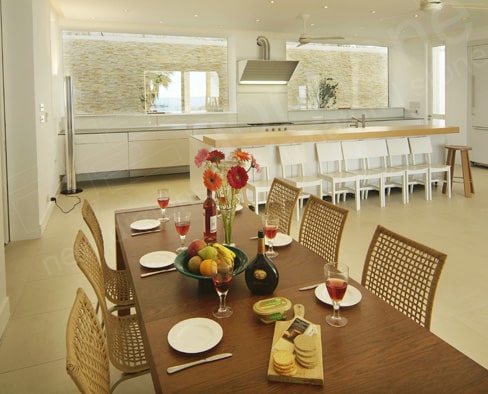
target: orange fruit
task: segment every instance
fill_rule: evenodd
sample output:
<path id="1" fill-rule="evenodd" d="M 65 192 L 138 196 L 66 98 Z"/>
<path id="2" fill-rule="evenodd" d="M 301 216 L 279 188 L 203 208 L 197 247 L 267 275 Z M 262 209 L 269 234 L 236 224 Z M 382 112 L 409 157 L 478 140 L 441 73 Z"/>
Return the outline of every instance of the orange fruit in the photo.
<path id="1" fill-rule="evenodd" d="M 215 260 L 211 259 L 206 259 L 201 262 L 200 267 L 200 274 L 204 276 L 212 276 L 213 273 L 216 272 L 217 267 L 217 263 Z"/>

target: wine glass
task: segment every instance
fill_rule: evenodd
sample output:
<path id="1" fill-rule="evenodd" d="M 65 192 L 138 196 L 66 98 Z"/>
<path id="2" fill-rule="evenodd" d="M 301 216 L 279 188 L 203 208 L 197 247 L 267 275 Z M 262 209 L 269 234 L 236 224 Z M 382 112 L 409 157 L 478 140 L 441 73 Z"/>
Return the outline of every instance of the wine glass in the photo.
<path id="1" fill-rule="evenodd" d="M 180 237 L 180 246 L 176 250 L 176 252 L 181 252 L 187 249 L 185 245 L 185 239 L 188 232 L 190 228 L 191 213 L 187 211 L 176 211 L 174 214 L 174 222 L 176 230 Z"/>
<path id="2" fill-rule="evenodd" d="M 169 195 L 169 189 L 165 188 L 161 188 L 157 190 L 157 201 L 160 208 L 161 208 L 162 216 L 160 219 L 161 222 L 166 222 L 170 220 L 170 219 L 166 217 L 165 212 L 166 209 L 169 203 L 170 198 Z"/>
<path id="3" fill-rule="evenodd" d="M 346 318 L 341 316 L 339 312 L 340 304 L 346 292 L 349 274 L 349 267 L 345 264 L 335 262 L 331 262 L 324 265 L 325 283 L 328 293 L 333 303 L 333 314 L 326 317 L 327 324 L 337 327 L 342 327 L 346 325 L 348 321 Z"/>
<path id="4" fill-rule="evenodd" d="M 276 236 L 278 232 L 279 222 L 279 217 L 275 215 L 264 215 L 262 220 L 263 222 L 263 228 L 267 241 L 269 247 L 267 251 L 266 250 L 266 255 L 271 258 L 278 256 L 278 254 L 273 248 L 273 241 Z"/>
<path id="5" fill-rule="evenodd" d="M 219 306 L 213 313 L 213 316 L 219 318 L 225 318 L 231 316 L 233 312 L 232 308 L 226 305 L 226 298 L 233 276 L 233 268 L 232 266 L 222 262 L 220 262 L 214 270 L 212 275 L 212 279 L 214 287 L 220 299 Z"/>

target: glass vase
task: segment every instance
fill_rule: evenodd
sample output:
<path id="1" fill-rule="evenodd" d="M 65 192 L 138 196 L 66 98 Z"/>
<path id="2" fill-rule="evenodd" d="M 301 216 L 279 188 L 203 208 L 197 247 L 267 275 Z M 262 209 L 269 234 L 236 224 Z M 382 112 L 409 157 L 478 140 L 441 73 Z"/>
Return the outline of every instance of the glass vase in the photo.
<path id="1" fill-rule="evenodd" d="M 233 207 L 220 208 L 221 217 L 222 219 L 224 236 L 224 240 L 223 245 L 229 245 L 233 246 L 235 245 L 232 240 L 232 235 L 236 206 L 231 206 Z"/>

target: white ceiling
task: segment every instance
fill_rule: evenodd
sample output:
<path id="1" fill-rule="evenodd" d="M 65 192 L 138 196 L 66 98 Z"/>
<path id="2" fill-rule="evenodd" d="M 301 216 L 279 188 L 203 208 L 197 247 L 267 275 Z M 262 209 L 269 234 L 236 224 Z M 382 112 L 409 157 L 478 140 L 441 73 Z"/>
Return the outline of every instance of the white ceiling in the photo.
<path id="1" fill-rule="evenodd" d="M 64 26 L 113 26 L 128 25 L 143 26 L 147 30 L 155 31 L 175 29 L 179 33 L 186 30 L 201 29 L 217 34 L 221 31 L 237 30 L 282 33 L 291 39 L 300 35 L 303 30 L 302 14 L 310 14 L 310 24 L 306 28 L 308 35 L 344 36 L 347 42 L 376 41 L 380 42 L 393 41 L 410 37 L 436 36 L 441 40 L 445 32 L 468 32 L 476 27 L 486 27 L 488 23 L 488 0 L 443 0 L 443 10 L 432 12 L 420 11 L 420 0 L 225 0 L 51 0 L 62 16 Z M 485 8 L 456 8 L 470 6 Z"/>

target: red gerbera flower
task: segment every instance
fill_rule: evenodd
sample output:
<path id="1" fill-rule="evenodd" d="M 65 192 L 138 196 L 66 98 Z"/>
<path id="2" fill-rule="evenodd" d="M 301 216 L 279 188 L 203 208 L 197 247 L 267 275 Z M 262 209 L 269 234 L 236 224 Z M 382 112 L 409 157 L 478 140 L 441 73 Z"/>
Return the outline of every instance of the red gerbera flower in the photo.
<path id="1" fill-rule="evenodd" d="M 218 150 L 214 150 L 210 152 L 209 152 L 206 160 L 212 163 L 217 163 L 217 165 L 221 161 L 225 159 L 225 157 L 224 153 Z"/>
<path id="2" fill-rule="evenodd" d="M 250 161 L 251 159 L 251 155 L 247 152 L 243 151 L 240 149 L 236 149 L 236 150 L 232 152 L 232 155 L 233 159 L 240 161 Z"/>
<path id="3" fill-rule="evenodd" d="M 211 191 L 217 191 L 222 185 L 222 179 L 220 175 L 210 169 L 206 169 L 203 174 L 203 181 L 206 188 Z"/>
<path id="4" fill-rule="evenodd" d="M 234 166 L 228 171 L 227 175 L 227 179 L 230 186 L 235 189 L 240 189 L 246 186 L 248 179 L 248 175 L 246 170 L 242 167 L 237 165 L 238 166 Z"/>

